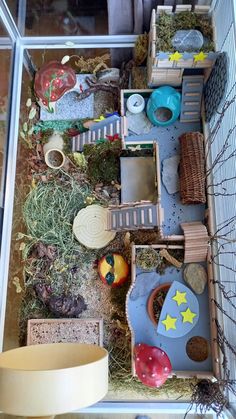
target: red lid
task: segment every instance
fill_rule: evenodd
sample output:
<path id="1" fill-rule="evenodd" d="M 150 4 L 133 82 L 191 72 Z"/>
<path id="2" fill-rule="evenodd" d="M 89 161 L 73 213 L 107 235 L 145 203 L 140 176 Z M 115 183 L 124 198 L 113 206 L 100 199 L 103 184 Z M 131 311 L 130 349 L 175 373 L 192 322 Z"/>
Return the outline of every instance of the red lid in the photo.
<path id="1" fill-rule="evenodd" d="M 67 91 L 71 89 L 75 86 L 76 82 L 76 75 L 73 69 L 67 66 L 63 65 L 57 61 L 50 61 L 50 62 L 42 66 L 39 71 L 36 72 L 34 84 L 34 88 L 36 96 L 40 99 L 45 106 L 47 106 L 49 102 L 54 102 L 58 100 Z"/>

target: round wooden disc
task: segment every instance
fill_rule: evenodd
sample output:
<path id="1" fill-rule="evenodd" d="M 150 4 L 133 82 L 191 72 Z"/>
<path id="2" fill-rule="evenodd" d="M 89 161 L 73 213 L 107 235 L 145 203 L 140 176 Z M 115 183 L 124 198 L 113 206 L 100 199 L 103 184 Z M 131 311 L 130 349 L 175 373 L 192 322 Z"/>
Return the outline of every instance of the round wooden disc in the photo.
<path id="1" fill-rule="evenodd" d="M 116 234 L 115 232 L 111 231 L 107 231 L 108 210 L 102 206 L 96 205 L 91 205 L 81 210 L 80 210 L 74 220 L 73 227 L 73 231 L 78 241 L 85 246 L 92 249 L 99 249 L 104 247 L 109 244 L 109 242 L 113 240 Z"/>

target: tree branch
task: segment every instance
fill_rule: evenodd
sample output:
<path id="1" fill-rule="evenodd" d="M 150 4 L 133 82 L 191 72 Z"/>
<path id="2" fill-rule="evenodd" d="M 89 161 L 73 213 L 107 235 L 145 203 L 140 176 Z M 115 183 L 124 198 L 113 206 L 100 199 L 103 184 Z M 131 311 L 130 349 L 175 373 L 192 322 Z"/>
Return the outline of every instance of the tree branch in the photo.
<path id="1" fill-rule="evenodd" d="M 231 317 L 230 316 L 225 309 L 223 309 L 219 303 L 214 299 L 212 299 L 212 300 L 216 306 L 222 313 L 223 314 L 228 318 L 234 323 L 235 326 L 236 324 L 236 320 Z M 236 357 L 236 353 L 235 351 L 235 355 Z"/>
<path id="2" fill-rule="evenodd" d="M 224 155 L 225 157 L 226 152 L 231 146 L 231 144 L 229 144 L 229 140 L 232 134 L 236 128 L 236 123 L 232 128 L 228 130 L 228 133 L 220 150 L 217 154 L 213 161 L 211 165 L 206 172 L 206 174 L 207 178 L 213 171 L 216 166 L 219 165 L 221 165 L 216 169 L 218 169 L 227 161 L 236 155 L 236 150 L 234 149 L 232 153 L 228 156 L 223 159 Z"/>

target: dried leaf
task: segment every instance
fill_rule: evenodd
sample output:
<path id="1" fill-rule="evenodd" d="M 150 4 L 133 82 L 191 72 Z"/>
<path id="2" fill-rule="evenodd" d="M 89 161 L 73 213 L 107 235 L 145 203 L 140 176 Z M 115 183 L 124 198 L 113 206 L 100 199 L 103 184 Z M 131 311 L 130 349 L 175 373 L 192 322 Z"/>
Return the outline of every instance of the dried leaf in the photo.
<path id="1" fill-rule="evenodd" d="M 59 271 L 59 273 L 62 273 L 66 271 L 68 269 L 66 267 L 62 267 Z"/>
<path id="2" fill-rule="evenodd" d="M 32 189 L 35 189 L 36 187 L 36 183 L 37 185 L 35 178 L 33 178 L 31 184 Z"/>
<path id="3" fill-rule="evenodd" d="M 79 68 L 80 72 L 85 73 L 93 73 L 97 66 L 97 69 L 99 65 L 100 69 L 102 67 L 106 68 L 107 66 L 105 62 L 106 60 L 107 62 L 110 58 L 110 55 L 108 54 L 104 54 L 104 55 L 93 58 L 87 58 L 87 59 L 82 56 L 78 56 L 78 60 L 76 62 L 75 60 L 75 65 Z"/>
<path id="4" fill-rule="evenodd" d="M 20 133 L 20 137 L 23 139 L 25 139 L 26 138 L 24 132 L 22 130 Z"/>
<path id="5" fill-rule="evenodd" d="M 27 107 L 31 107 L 32 103 L 31 99 L 29 98 L 28 97 L 26 104 Z"/>
<path id="6" fill-rule="evenodd" d="M 20 240 L 24 238 L 26 236 L 24 234 L 19 232 L 18 234 L 17 232 L 17 240 Z"/>
<path id="7" fill-rule="evenodd" d="M 106 63 L 102 62 L 103 63 L 99 63 L 94 69 L 93 72 L 94 74 L 100 70 L 101 68 L 104 69 L 108 69 L 108 65 Z"/>
<path id="8" fill-rule="evenodd" d="M 29 113 L 29 118 L 28 116 L 29 120 L 31 120 L 35 117 L 36 113 L 36 108 L 31 108 L 31 109 Z"/>
<path id="9" fill-rule="evenodd" d="M 114 186 L 118 191 L 121 190 L 121 185 L 120 185 L 116 183 L 115 182 Z"/>
<path id="10" fill-rule="evenodd" d="M 126 232 L 124 239 L 124 245 L 125 247 L 129 247 L 130 245 L 130 232 Z"/>
<path id="11" fill-rule="evenodd" d="M 12 284 L 13 282 L 13 284 L 16 288 L 16 293 L 21 293 L 23 291 L 21 286 L 20 284 L 20 280 L 16 275 L 13 279 Z"/>
<path id="12" fill-rule="evenodd" d="M 26 121 L 23 125 L 23 131 L 26 133 L 28 130 L 28 125 Z"/>
<path id="13" fill-rule="evenodd" d="M 33 126 L 29 129 L 28 134 L 28 135 L 32 135 L 34 130 L 34 126 Z"/>
<path id="14" fill-rule="evenodd" d="M 48 246 L 47 247 L 47 251 L 46 256 L 49 258 L 47 259 L 54 260 L 56 257 L 56 248 L 54 246 L 50 245 Z M 65 269 L 68 269 L 68 265 L 65 265 Z"/>
<path id="15" fill-rule="evenodd" d="M 26 244 L 23 242 L 22 242 L 19 247 L 19 250 L 22 251 L 25 249 Z"/>
<path id="16" fill-rule="evenodd" d="M 66 55 L 62 58 L 61 63 L 62 64 L 64 64 L 70 60 L 70 56 L 68 55 Z"/>
<path id="17" fill-rule="evenodd" d="M 129 331 L 128 325 L 124 323 L 123 323 L 119 320 L 117 318 L 116 323 L 117 321 L 117 325 L 120 329 L 125 331 L 126 332 L 126 336 L 128 336 L 130 332 Z"/>
<path id="18" fill-rule="evenodd" d="M 136 145 L 138 146 L 128 146 L 128 149 L 131 151 L 140 151 L 141 149 L 141 145 Z"/>

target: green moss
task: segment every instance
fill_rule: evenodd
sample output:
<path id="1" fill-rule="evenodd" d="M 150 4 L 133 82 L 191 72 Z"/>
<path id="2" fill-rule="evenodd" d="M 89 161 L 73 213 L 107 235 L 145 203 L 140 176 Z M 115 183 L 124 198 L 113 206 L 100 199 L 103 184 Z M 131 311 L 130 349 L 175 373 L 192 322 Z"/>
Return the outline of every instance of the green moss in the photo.
<path id="1" fill-rule="evenodd" d="M 171 40 L 174 36 L 175 30 L 173 23 L 173 16 L 165 13 L 162 13 L 159 17 L 157 23 L 157 49 L 161 51 L 172 51 L 173 49 L 171 42 Z"/>
<path id="2" fill-rule="evenodd" d="M 147 248 L 139 249 L 137 250 L 136 259 L 136 263 L 137 267 L 148 271 L 154 271 L 157 267 L 161 265 L 162 263 L 163 258 L 160 256 L 159 252 L 155 250 L 151 247 Z"/>
<path id="3" fill-rule="evenodd" d="M 132 68 L 131 73 L 131 77 L 132 89 L 142 89 L 140 90 L 146 89 L 148 88 L 147 77 L 147 68 L 143 66 L 144 67 L 138 67 L 136 66 Z"/>
<path id="4" fill-rule="evenodd" d="M 136 41 L 134 49 L 134 60 L 136 65 L 138 66 L 143 64 L 147 57 L 148 51 L 148 34 L 146 33 L 139 35 Z"/>
<path id="5" fill-rule="evenodd" d="M 175 51 L 171 43 L 171 40 L 177 30 L 182 30 L 195 29 L 200 31 L 205 39 L 204 45 L 202 46 L 201 50 L 205 52 L 214 51 L 213 35 L 213 31 L 210 18 L 207 16 L 199 15 L 195 13 L 189 11 L 185 11 L 172 15 L 163 13 L 159 16 L 156 24 L 157 26 L 157 41 L 156 45 L 158 51 L 162 51 L 171 52 Z"/>
<path id="6" fill-rule="evenodd" d="M 153 156 L 153 146 L 151 145 L 145 145 L 144 143 L 144 147 L 140 148 L 142 149 L 133 150 L 129 149 L 129 147 L 123 150 L 122 151 L 122 157 L 142 157 Z"/>
<path id="7" fill-rule="evenodd" d="M 88 163 L 87 174 L 91 182 L 94 184 L 101 182 L 109 185 L 113 181 L 119 181 L 120 173 L 120 163 L 119 159 L 121 152 L 121 140 L 117 140 L 112 142 L 108 141 L 94 145 L 85 145 L 83 151 Z"/>
<path id="8" fill-rule="evenodd" d="M 198 17 L 197 19 L 197 14 L 194 13 L 189 11 L 182 11 L 184 12 L 177 13 L 174 17 L 174 29 L 175 31 L 183 29 L 185 30 L 194 29 L 197 27 Z"/>
<path id="9" fill-rule="evenodd" d="M 71 154 L 71 156 L 72 160 L 78 168 L 82 171 L 86 171 L 87 167 L 87 161 L 83 153 L 77 152 L 75 152 Z"/>
<path id="10" fill-rule="evenodd" d="M 43 132 L 49 130 L 63 132 L 70 129 L 76 129 L 81 132 L 84 132 L 88 130 L 83 126 L 83 122 L 79 120 L 75 121 L 59 120 L 55 120 L 57 121 L 41 121 L 37 122 L 34 126 L 34 133 Z"/>

